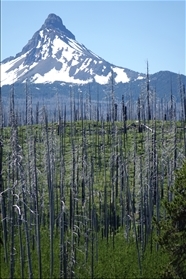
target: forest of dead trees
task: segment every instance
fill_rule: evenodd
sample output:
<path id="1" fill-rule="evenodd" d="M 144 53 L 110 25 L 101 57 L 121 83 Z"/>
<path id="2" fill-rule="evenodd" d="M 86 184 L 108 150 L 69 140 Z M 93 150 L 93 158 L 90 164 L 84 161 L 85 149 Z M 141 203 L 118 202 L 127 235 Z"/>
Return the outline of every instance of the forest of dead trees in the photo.
<path id="1" fill-rule="evenodd" d="M 103 104 L 99 99 L 92 101 L 90 95 L 79 92 L 79 96 L 74 96 L 73 91 L 69 92 L 69 103 L 56 103 L 54 110 L 38 103 L 34 105 L 29 87 L 25 86 L 25 106 L 20 108 L 14 96 L 14 85 L 10 93 L 10 102 L 9 107 L 4 107 L 2 97 L 0 101 L 0 194 L 1 218 L 1 258 L 6 266 L 5 274 L 12 278 L 18 274 L 22 278 L 41 278 L 46 275 L 45 268 L 50 278 L 79 278 L 85 276 L 93 278 L 99 275 L 95 266 L 100 258 L 101 241 L 111 242 L 113 250 L 117 245 L 118 235 L 122 235 L 124 241 L 128 243 L 133 239 L 136 252 L 136 257 L 139 274 L 143 275 L 143 257 L 149 242 L 151 246 L 150 251 L 159 249 L 152 239 L 152 235 L 160 233 L 154 229 L 152 220 L 154 216 L 157 220 L 167 217 L 162 207 L 162 200 L 166 199 L 170 201 L 174 198 L 171 190 L 175 180 L 174 171 L 182 166 L 186 153 L 186 135 L 185 131 L 186 111 L 186 105 L 185 86 L 178 82 L 178 89 L 181 101 L 176 103 L 170 91 L 170 99 L 158 99 L 155 92 L 150 89 L 148 74 L 146 91 L 141 94 L 137 101 L 131 100 L 125 101 L 124 95 L 119 102 L 115 95 L 113 85 Z"/>

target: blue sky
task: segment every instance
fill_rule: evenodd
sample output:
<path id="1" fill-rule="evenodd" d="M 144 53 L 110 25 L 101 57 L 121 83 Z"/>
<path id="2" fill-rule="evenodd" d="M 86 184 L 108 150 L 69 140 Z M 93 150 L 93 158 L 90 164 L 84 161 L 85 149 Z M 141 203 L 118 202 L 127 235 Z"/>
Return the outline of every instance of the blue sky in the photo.
<path id="1" fill-rule="evenodd" d="M 168 70 L 177 73 L 186 74 L 185 61 L 185 16 L 186 10 L 184 1 L 101 1 L 17 1 L 1 0 L 1 61 L 10 56 L 14 56 L 21 51 L 24 46 L 33 35 L 43 24 L 49 13 L 54 13 L 61 17 L 65 26 L 75 35 L 77 41 L 83 44 L 89 49 L 107 61 L 117 66 L 121 66 L 136 71 L 146 73 L 146 62 L 148 59 L 150 73 L 152 74 L 161 70 Z"/>

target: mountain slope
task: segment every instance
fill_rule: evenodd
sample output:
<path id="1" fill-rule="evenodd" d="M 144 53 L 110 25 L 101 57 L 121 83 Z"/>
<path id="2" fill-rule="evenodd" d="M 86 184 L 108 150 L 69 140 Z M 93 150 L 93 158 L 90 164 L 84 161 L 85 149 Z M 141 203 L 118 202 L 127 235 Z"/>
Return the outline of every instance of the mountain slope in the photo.
<path id="1" fill-rule="evenodd" d="M 1 86 L 18 82 L 24 82 L 27 80 L 34 83 L 52 83 L 56 81 L 79 84 L 84 84 L 95 81 L 100 84 L 106 84 L 111 76 L 112 72 L 116 83 L 120 82 L 125 83 L 133 80 L 145 78 L 145 75 L 140 73 L 112 65 L 86 48 L 84 45 L 77 42 L 75 37 L 63 24 L 62 19 L 54 14 L 49 14 L 43 25 L 41 27 L 33 36 L 18 54 L 14 57 L 10 57 L 1 62 Z"/>

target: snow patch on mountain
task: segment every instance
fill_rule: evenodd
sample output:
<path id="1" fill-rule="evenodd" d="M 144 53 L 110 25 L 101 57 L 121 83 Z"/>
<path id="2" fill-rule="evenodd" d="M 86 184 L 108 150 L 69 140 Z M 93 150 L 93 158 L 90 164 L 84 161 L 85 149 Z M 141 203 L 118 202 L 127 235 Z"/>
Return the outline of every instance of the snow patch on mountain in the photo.
<path id="1" fill-rule="evenodd" d="M 22 55 L 13 60 L 6 62 L 8 63 L 2 64 L 0 65 L 1 79 L 0 85 L 1 87 L 6 84 L 10 84 L 14 83 L 17 79 L 18 73 L 25 68 L 23 65 L 22 61 L 24 61 L 25 56 L 26 58 L 27 53 L 26 53 Z"/>
<path id="2" fill-rule="evenodd" d="M 138 76 L 137 79 L 138 80 L 144 79 L 144 76 Z"/>
<path id="3" fill-rule="evenodd" d="M 113 72 L 117 74 L 116 79 L 115 77 L 115 82 L 118 83 L 122 81 L 124 83 L 126 83 L 130 81 L 130 79 L 125 72 L 124 69 L 116 67 L 114 69 L 113 67 Z"/>
<path id="4" fill-rule="evenodd" d="M 57 71 L 57 70 L 53 68 L 50 72 L 45 73 L 43 76 L 39 74 L 36 74 L 33 76 L 31 81 L 35 83 L 52 83 L 56 81 L 66 80 L 65 81 L 65 82 L 70 83 L 86 84 L 93 81 L 91 79 L 84 81 L 83 81 L 79 79 L 74 79 L 73 75 L 71 78 L 69 75 L 69 69 L 66 69 L 66 70 L 62 72 L 63 71 Z M 49 81 L 51 82 L 48 82 Z"/>
<path id="5" fill-rule="evenodd" d="M 111 73 L 110 71 L 109 74 L 107 76 L 101 75 L 95 75 L 94 78 L 96 82 L 102 85 L 104 85 L 108 83 L 109 79 L 110 79 L 112 74 Z"/>

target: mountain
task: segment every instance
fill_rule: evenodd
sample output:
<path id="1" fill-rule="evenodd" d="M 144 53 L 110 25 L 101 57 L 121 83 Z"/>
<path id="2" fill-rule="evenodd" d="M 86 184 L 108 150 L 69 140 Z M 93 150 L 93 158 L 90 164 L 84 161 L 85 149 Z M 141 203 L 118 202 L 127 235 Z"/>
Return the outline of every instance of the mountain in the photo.
<path id="1" fill-rule="evenodd" d="M 63 95 L 63 100 L 69 96 L 69 85 L 73 85 L 73 93 L 80 91 L 85 92 L 91 91 L 91 98 L 96 100 L 98 91 L 100 100 L 105 100 L 105 94 L 109 93 L 108 83 L 111 76 L 113 76 L 115 96 L 119 102 L 123 94 L 126 100 L 132 98 L 136 101 L 140 94 L 146 91 L 146 74 L 136 72 L 126 68 L 118 67 L 106 61 L 88 49 L 82 44 L 77 41 L 75 35 L 65 27 L 61 18 L 54 14 L 49 14 L 45 21 L 39 30 L 35 32 L 33 36 L 23 48 L 21 52 L 2 61 L 0 65 L 1 69 L 1 78 L 2 96 L 8 104 L 8 97 L 13 83 L 15 84 L 16 96 L 20 99 L 25 97 L 25 82 L 27 82 L 34 96 L 41 99 L 46 97 L 50 98 L 57 93 Z M 177 74 L 169 71 L 161 71 L 157 73 L 149 75 L 151 92 L 155 92 L 158 98 L 169 98 L 171 91 L 176 101 L 180 99 L 180 84 L 186 84 L 186 76 Z"/>
<path id="2" fill-rule="evenodd" d="M 61 18 L 54 14 L 49 14 L 44 23 L 23 48 L 16 56 L 7 58 L 1 62 L 1 86 L 11 84 L 18 82 L 22 83 L 28 80 L 32 83 L 52 83 L 57 81 L 62 83 L 85 84 L 91 82 L 95 82 L 99 84 L 107 84 L 112 73 L 116 83 L 126 83 L 145 78 L 145 75 L 134 71 L 113 65 L 103 59 L 88 49 L 82 44 L 77 41 L 75 37 L 64 25 Z"/>

